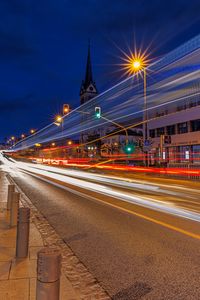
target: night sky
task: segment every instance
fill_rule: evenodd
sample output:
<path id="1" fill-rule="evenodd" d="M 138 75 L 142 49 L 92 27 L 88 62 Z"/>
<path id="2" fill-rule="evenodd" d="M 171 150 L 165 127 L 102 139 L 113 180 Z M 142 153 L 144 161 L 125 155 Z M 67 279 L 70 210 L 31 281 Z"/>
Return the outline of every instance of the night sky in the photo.
<path id="1" fill-rule="evenodd" d="M 166 53 L 196 35 L 200 33 L 200 0 L 175 0 L 171 1 L 161 0 L 69 0 L 42 0 L 38 1 L 30 0 L 0 0 L 0 68 L 1 72 L 0 91 L 0 141 L 11 135 L 19 135 L 34 128 L 38 129 L 53 121 L 54 115 L 58 113 L 64 103 L 69 103 L 74 107 L 79 106 L 79 93 L 81 82 L 85 74 L 88 41 L 90 37 L 94 80 L 100 93 L 120 80 L 122 75 L 117 64 L 121 63 L 121 53 L 117 46 L 128 53 L 128 47 L 133 48 L 134 41 L 137 41 L 137 45 L 146 48 L 151 44 L 150 50 L 151 56 L 155 59 Z"/>

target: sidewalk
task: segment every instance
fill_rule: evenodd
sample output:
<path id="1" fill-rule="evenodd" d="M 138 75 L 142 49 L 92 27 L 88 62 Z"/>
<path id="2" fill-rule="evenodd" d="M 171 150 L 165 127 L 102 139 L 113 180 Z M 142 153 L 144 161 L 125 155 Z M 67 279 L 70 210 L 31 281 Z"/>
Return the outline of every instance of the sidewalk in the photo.
<path id="1" fill-rule="evenodd" d="M 33 222 L 31 220 L 30 229 L 29 252 L 27 259 L 16 259 L 15 256 L 16 232 L 16 228 L 9 228 L 9 213 L 6 208 L 7 204 L 7 189 L 8 181 L 4 173 L 0 169 L 0 300 L 35 300 L 36 286 L 36 276 L 37 254 L 38 251 L 45 246 L 44 242 L 39 231 Z M 74 300 L 81 299 L 74 289 L 73 290 L 71 283 L 63 273 L 61 276 L 61 282 L 60 289 L 61 293 L 60 300 Z"/>

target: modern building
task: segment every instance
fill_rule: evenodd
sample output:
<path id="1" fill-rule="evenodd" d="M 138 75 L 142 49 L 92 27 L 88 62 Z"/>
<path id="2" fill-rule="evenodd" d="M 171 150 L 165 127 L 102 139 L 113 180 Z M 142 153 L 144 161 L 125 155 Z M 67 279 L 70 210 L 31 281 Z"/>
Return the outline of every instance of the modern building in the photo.
<path id="1" fill-rule="evenodd" d="M 186 100 L 185 102 L 170 111 L 171 110 L 159 111 L 155 111 L 154 115 L 150 115 L 150 119 L 156 118 L 148 122 L 148 128 L 149 138 L 151 142 L 151 150 L 149 153 L 150 159 L 150 163 L 154 165 L 155 164 L 179 165 L 188 164 L 195 165 L 200 164 L 200 97 L 196 95 L 196 98 Z"/>

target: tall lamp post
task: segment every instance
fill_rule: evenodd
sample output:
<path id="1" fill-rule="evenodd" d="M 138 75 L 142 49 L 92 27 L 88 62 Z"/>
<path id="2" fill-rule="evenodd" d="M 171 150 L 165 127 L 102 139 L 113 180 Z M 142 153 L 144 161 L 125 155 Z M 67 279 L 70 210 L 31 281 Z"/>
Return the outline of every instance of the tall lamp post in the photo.
<path id="1" fill-rule="evenodd" d="M 136 73 L 140 71 L 143 71 L 143 85 L 144 97 L 143 116 L 143 122 L 144 120 L 143 129 L 143 144 L 144 146 L 148 146 L 148 122 L 147 101 L 147 92 L 146 66 L 147 62 L 144 57 L 140 56 L 142 57 L 131 58 L 130 63 L 130 67 L 132 70 L 132 72 Z M 148 151 L 144 151 L 145 155 L 145 157 L 144 161 L 146 166 L 150 165 L 149 164 L 148 155 Z"/>

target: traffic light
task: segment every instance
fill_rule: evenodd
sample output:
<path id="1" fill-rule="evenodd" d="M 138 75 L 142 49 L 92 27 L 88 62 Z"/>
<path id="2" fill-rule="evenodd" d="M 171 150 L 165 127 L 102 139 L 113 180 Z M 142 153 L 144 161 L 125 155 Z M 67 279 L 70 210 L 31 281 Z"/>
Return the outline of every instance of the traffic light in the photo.
<path id="1" fill-rule="evenodd" d="M 100 119 L 101 117 L 101 107 L 95 107 L 95 114 L 96 118 Z"/>
<path id="2" fill-rule="evenodd" d="M 64 104 L 63 107 L 63 115 L 65 115 L 69 113 L 70 111 L 70 109 L 69 104 Z"/>
<path id="3" fill-rule="evenodd" d="M 135 150 L 135 145 L 133 144 L 127 144 L 124 148 L 124 152 L 127 154 L 132 154 Z"/>

